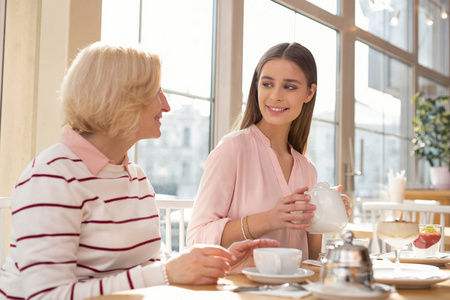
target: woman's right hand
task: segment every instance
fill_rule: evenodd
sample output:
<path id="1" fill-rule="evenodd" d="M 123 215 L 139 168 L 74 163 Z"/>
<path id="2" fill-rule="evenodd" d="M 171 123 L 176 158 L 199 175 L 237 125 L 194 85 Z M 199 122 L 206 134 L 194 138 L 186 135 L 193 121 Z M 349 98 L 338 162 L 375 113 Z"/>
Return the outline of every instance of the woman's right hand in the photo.
<path id="1" fill-rule="evenodd" d="M 223 277 L 232 270 L 229 263 L 237 259 L 230 251 L 220 246 L 212 245 L 194 245 L 178 256 L 172 258 L 165 262 L 166 270 L 169 281 L 172 284 L 196 284 L 200 285 L 211 284 L 216 284 L 218 279 Z"/>
<path id="2" fill-rule="evenodd" d="M 312 211 L 316 209 L 315 205 L 307 203 L 310 201 L 310 196 L 304 194 L 308 189 L 306 186 L 295 190 L 293 194 L 280 198 L 277 202 L 274 208 L 268 211 L 269 221 L 273 230 L 285 228 L 296 229 L 303 229 L 309 227 L 309 223 L 302 221 L 310 219 L 314 216 L 314 213 L 305 211 Z M 299 201 L 302 203 L 295 203 Z"/>

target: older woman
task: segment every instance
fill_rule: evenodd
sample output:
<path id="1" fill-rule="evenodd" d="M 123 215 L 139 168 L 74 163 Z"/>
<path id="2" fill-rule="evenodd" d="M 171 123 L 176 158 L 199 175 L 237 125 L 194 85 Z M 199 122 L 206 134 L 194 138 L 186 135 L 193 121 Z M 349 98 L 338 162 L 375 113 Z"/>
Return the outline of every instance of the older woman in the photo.
<path id="1" fill-rule="evenodd" d="M 61 95 L 65 126 L 59 142 L 41 153 L 27 166 L 14 187 L 11 210 L 13 227 L 11 234 L 10 256 L 0 272 L 0 294 L 10 299 L 80 299 L 130 289 L 170 283 L 187 284 L 207 284 L 214 283 L 228 272 L 239 272 L 242 268 L 252 264 L 251 249 L 262 246 L 279 246 L 278 242 L 271 240 L 261 240 L 235 244 L 227 250 L 219 246 L 193 247 L 186 252 L 165 262 L 161 258 L 160 248 L 161 242 L 158 214 L 154 199 L 155 192 L 141 168 L 128 160 L 127 152 L 139 139 L 159 138 L 162 114 L 171 109 L 160 87 L 160 60 L 156 55 L 135 47 L 122 47 L 95 43 L 82 50 L 74 61 L 62 84 Z"/>

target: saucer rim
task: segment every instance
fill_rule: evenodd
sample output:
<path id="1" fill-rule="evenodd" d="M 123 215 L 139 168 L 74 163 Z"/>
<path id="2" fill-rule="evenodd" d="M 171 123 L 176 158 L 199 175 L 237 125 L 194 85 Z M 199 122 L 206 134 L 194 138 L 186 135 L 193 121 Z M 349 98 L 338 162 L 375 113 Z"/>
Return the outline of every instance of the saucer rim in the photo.
<path id="1" fill-rule="evenodd" d="M 249 267 L 242 270 L 243 275 L 244 274 L 249 274 L 255 276 L 255 275 L 261 277 L 265 278 L 284 279 L 282 278 L 291 279 L 308 277 L 312 276 L 315 272 L 311 270 L 299 267 L 296 272 L 300 270 L 304 273 L 302 274 L 295 273 L 291 275 L 283 274 L 264 274 L 260 272 L 259 271 L 256 267 Z"/>
<path id="2" fill-rule="evenodd" d="M 379 286 L 384 290 L 380 293 L 375 293 L 372 295 L 363 296 L 359 295 L 354 295 L 347 293 L 342 293 L 334 291 L 324 291 L 321 285 L 317 283 L 313 283 L 305 286 L 305 289 L 311 292 L 315 297 L 326 300 L 330 299 L 335 300 L 341 300 L 346 299 L 344 300 L 361 299 L 376 300 L 387 299 L 391 293 L 395 291 L 390 285 L 379 283 L 375 284 Z"/>

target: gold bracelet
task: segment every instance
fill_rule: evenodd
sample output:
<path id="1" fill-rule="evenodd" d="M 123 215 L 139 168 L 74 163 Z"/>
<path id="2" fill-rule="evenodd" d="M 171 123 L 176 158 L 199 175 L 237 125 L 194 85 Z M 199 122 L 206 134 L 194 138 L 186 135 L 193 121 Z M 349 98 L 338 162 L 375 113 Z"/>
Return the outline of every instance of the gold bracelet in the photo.
<path id="1" fill-rule="evenodd" d="M 247 240 L 247 236 L 246 236 L 244 227 L 243 223 L 244 217 L 241 217 L 241 228 L 244 239 Z"/>
<path id="2" fill-rule="evenodd" d="M 248 216 L 246 216 L 245 219 L 246 226 L 247 230 L 247 232 L 252 240 L 256 239 L 251 235 L 249 228 L 248 221 Z"/>

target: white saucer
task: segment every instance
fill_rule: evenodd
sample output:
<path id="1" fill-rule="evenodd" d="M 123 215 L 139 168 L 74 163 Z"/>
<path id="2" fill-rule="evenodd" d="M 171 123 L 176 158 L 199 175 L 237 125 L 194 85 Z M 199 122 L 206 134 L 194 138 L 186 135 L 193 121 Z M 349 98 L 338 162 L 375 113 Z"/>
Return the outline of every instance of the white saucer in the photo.
<path id="1" fill-rule="evenodd" d="M 419 264 L 407 264 L 401 263 L 401 273 L 399 278 L 395 277 L 394 272 L 395 264 L 375 263 L 374 262 L 373 267 L 374 278 L 375 282 L 385 284 L 394 285 L 398 288 L 426 288 L 434 284 L 450 279 L 450 273 L 444 271 L 435 266 Z"/>
<path id="2" fill-rule="evenodd" d="M 247 277 L 249 279 L 256 282 L 270 284 L 280 284 L 292 282 L 304 282 L 308 278 L 314 274 L 314 272 L 310 270 L 306 269 L 299 268 L 295 274 L 291 275 L 274 275 L 264 274 L 260 273 L 256 267 L 247 268 L 242 271 Z"/>
<path id="3" fill-rule="evenodd" d="M 338 283 L 334 284 L 327 284 L 329 288 L 325 289 L 323 283 L 311 283 L 303 287 L 307 290 L 313 293 L 313 296 L 319 299 L 330 300 L 343 300 L 362 299 L 379 300 L 383 300 L 389 298 L 391 292 L 395 292 L 395 288 L 382 284 L 374 284 L 377 286 L 377 290 L 375 291 L 366 290 L 361 288 L 353 287 L 349 291 L 347 288 L 343 288 L 342 284 Z"/>
<path id="4" fill-rule="evenodd" d="M 450 262 L 450 253 L 446 252 L 440 252 L 436 258 L 432 257 L 418 258 L 414 257 L 414 255 L 413 251 L 402 251 L 400 255 L 400 262 L 403 263 L 407 263 L 426 264 L 431 265 L 442 266 L 449 262 Z M 380 258 L 386 258 L 394 262 L 395 260 L 395 256 L 394 252 L 391 252 L 380 255 Z"/>

